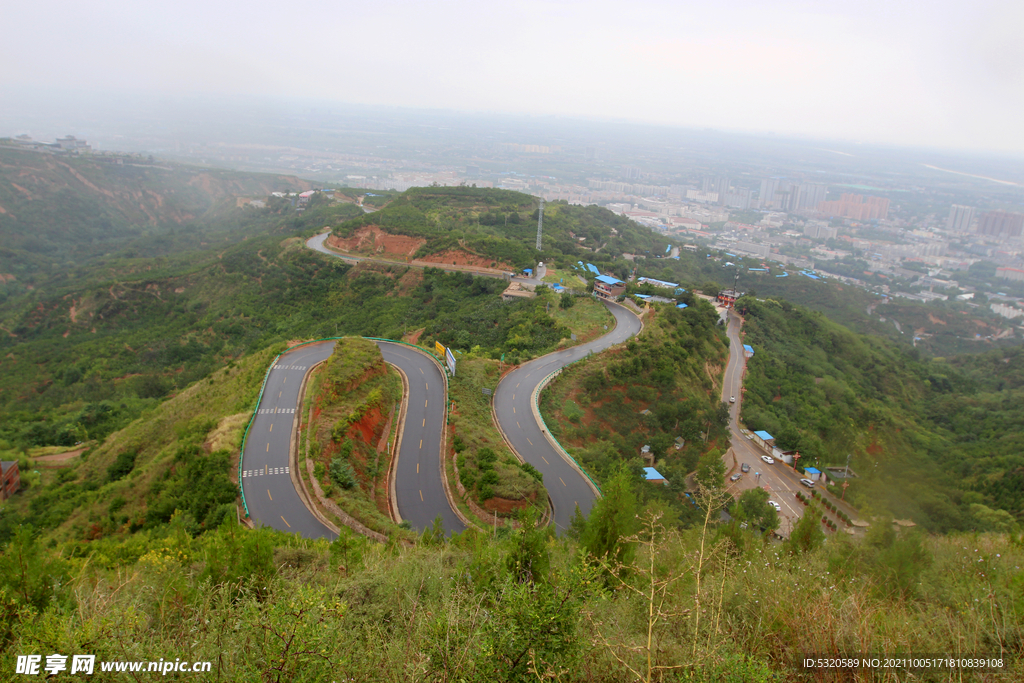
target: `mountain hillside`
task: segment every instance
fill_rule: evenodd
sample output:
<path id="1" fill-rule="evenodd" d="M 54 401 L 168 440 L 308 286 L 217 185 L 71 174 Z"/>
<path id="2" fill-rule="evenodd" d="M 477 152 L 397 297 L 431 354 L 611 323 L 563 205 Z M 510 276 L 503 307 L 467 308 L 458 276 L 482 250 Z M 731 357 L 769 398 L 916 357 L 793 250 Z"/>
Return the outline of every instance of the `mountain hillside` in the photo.
<path id="1" fill-rule="evenodd" d="M 63 267 L 81 263 L 93 257 L 121 250 L 129 241 L 139 237 L 153 238 L 179 232 L 196 232 L 196 225 L 223 216 L 236 208 L 238 196 L 264 198 L 272 191 L 300 191 L 311 188 L 311 183 L 294 177 L 254 174 L 184 166 L 124 157 L 61 157 L 0 146 L 0 271 L 4 278 L 31 284 L 49 273 L 39 267 L 52 263 Z"/>

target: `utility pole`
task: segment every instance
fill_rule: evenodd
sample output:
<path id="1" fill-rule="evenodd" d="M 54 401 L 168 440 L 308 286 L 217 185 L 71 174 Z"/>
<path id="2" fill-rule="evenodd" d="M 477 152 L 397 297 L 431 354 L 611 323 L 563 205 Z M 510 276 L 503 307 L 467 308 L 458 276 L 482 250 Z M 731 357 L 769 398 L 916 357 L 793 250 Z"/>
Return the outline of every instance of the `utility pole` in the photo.
<path id="1" fill-rule="evenodd" d="M 542 248 L 542 232 L 543 224 L 544 200 L 542 196 L 540 200 L 538 215 L 538 223 L 536 243 L 536 248 L 539 252 Z"/>

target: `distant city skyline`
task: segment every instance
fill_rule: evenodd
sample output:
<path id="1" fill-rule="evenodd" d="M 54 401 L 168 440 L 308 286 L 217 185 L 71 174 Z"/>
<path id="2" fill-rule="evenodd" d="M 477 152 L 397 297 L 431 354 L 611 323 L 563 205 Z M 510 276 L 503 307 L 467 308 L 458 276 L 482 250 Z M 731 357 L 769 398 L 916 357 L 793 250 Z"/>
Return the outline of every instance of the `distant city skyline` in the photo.
<path id="1" fill-rule="evenodd" d="M 610 119 L 877 144 L 1024 154 L 1024 131 L 1017 122 L 1024 105 L 1024 7 L 1019 3 L 884 2 L 828 3 L 792 0 L 769 4 L 743 0 L 696 4 L 643 0 L 633 3 L 554 1 L 491 5 L 457 0 L 427 5 L 397 0 L 368 3 L 303 2 L 298 4 L 183 1 L 159 6 L 108 0 L 77 5 L 45 0 L 6 7 L 5 17 L 11 26 L 46 26 L 46 31 L 10 31 L 0 46 L 0 90 L 8 111 L 18 108 L 10 99 L 32 88 L 51 92 L 134 92 L 162 98 L 210 95 L 304 98 L 365 105 Z"/>

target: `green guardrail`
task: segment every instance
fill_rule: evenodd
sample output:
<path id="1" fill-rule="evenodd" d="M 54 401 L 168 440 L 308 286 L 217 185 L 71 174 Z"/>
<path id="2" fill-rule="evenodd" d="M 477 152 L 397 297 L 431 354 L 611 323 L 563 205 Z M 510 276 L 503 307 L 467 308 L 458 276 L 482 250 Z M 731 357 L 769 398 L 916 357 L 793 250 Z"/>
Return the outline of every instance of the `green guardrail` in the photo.
<path id="1" fill-rule="evenodd" d="M 329 341 L 337 341 L 345 337 L 327 337 L 303 342 L 287 348 L 276 356 L 266 371 L 257 400 L 243 435 L 240 451 L 238 470 L 239 489 L 246 518 L 250 517 L 244 492 L 242 481 L 243 463 L 245 446 L 249 430 L 258 412 L 270 373 L 282 356 L 302 346 Z M 424 352 L 433 357 L 429 352 L 421 347 L 403 341 L 372 337 L 361 337 L 371 341 L 380 341 L 405 345 Z M 445 417 L 447 425 L 448 417 L 448 401 L 446 400 Z M 442 369 L 442 374 L 444 374 L 447 388 L 447 376 Z"/>

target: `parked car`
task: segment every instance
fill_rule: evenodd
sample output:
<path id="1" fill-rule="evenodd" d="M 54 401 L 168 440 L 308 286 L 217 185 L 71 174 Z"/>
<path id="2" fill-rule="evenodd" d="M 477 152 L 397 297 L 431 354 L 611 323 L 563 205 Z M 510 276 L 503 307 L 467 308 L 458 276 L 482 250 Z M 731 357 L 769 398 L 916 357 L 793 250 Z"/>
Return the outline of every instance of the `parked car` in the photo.
<path id="1" fill-rule="evenodd" d="M 765 463 L 770 464 L 774 464 L 775 460 L 771 457 L 766 455 L 764 455 L 760 457 Z"/>
<path id="2" fill-rule="evenodd" d="M 741 472 L 746 473 L 750 471 L 750 465 L 744 462 L 741 466 Z"/>
<path id="3" fill-rule="evenodd" d="M 813 488 L 815 486 L 815 482 L 812 480 L 805 478 L 801 478 L 800 481 L 802 484 L 809 488 Z"/>
<path id="4" fill-rule="evenodd" d="M 781 508 L 780 504 L 775 501 L 771 500 L 767 500 L 768 504 L 773 507 L 776 511 L 777 512 L 781 512 Z"/>
<path id="5" fill-rule="evenodd" d="M 736 473 L 730 477 L 730 482 L 734 482 L 738 480 L 742 477 L 742 473 Z"/>

